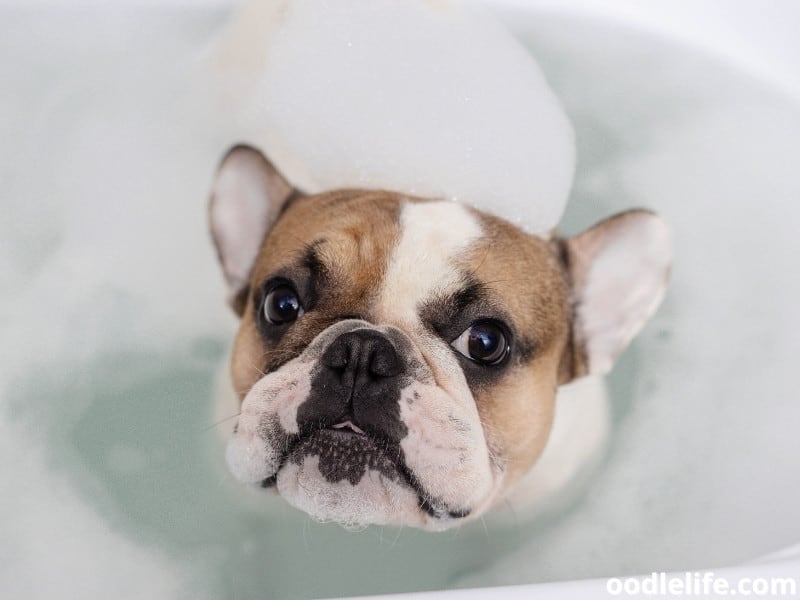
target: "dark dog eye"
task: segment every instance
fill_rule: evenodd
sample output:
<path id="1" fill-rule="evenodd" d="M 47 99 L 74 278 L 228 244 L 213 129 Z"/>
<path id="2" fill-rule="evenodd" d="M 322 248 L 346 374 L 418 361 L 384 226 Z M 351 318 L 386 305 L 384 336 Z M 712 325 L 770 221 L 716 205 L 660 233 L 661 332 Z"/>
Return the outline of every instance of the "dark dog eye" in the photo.
<path id="1" fill-rule="evenodd" d="M 284 284 L 279 284 L 268 293 L 264 301 L 264 315 L 267 321 L 273 325 L 279 325 L 292 322 L 299 318 L 304 313 L 303 308 L 297 293 L 290 285 Z"/>
<path id="2" fill-rule="evenodd" d="M 451 344 L 456 350 L 469 359 L 485 365 L 497 365 L 507 356 L 510 349 L 509 341 L 504 328 L 500 323 L 492 320 L 481 320 L 474 323 L 457 338 Z"/>

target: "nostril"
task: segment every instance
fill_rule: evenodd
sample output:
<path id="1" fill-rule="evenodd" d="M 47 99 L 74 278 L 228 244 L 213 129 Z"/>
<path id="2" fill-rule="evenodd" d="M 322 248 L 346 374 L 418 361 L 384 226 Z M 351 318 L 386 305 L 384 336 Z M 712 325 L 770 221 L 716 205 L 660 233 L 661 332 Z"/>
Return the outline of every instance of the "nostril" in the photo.
<path id="1" fill-rule="evenodd" d="M 393 377 L 399 375 L 402 369 L 399 358 L 393 347 L 388 346 L 388 348 L 380 347 L 376 348 L 372 354 L 369 369 L 370 374 L 380 377 Z"/>
<path id="2" fill-rule="evenodd" d="M 321 362 L 328 367 L 337 370 L 345 370 L 350 362 L 350 357 L 351 349 L 348 344 L 342 343 L 337 343 L 338 340 L 330 346 L 321 358 Z"/>

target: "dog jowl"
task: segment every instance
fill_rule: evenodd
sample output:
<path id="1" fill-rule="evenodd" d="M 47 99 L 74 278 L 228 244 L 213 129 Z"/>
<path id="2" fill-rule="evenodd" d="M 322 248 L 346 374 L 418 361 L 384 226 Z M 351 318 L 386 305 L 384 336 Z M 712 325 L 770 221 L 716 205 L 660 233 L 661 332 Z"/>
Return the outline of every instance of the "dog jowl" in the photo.
<path id="1" fill-rule="evenodd" d="M 534 236 L 497 217 L 448 201 L 405 196 L 391 191 L 344 189 L 306 196 L 293 188 L 258 150 L 238 145 L 225 156 L 215 179 L 210 209 L 211 229 L 229 291 L 229 301 L 241 321 L 232 351 L 231 372 L 241 411 L 226 453 L 230 470 L 239 481 L 277 491 L 289 503 L 316 518 L 349 525 L 394 524 L 439 530 L 481 515 L 495 505 L 529 472 L 544 450 L 553 424 L 557 387 L 583 375 L 604 373 L 661 302 L 668 276 L 670 256 L 668 231 L 658 216 L 639 210 L 619 214 L 570 239 Z"/>

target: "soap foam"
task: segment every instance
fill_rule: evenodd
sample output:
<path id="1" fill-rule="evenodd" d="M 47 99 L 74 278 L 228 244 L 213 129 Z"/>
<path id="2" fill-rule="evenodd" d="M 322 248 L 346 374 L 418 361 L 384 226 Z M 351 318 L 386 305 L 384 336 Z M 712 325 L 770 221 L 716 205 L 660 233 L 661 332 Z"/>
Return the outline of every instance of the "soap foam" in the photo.
<path id="1" fill-rule="evenodd" d="M 358 0 L 320 3 L 316 0 L 294 0 L 290 2 L 263 2 L 233 23 L 219 55 L 218 69 L 231 105 L 242 140 L 259 147 L 289 173 L 290 178 L 311 192 L 344 187 L 386 188 L 410 194 L 458 200 L 498 214 L 536 233 L 546 233 L 558 223 L 568 197 L 574 169 L 574 144 L 572 126 L 532 56 L 489 13 L 454 2 L 423 0 Z M 254 28 L 270 35 L 247 36 Z"/>
<path id="2" fill-rule="evenodd" d="M 191 588 L 191 567 L 173 559 L 163 552 L 139 545 L 114 531 L 104 519 L 71 490 L 71 483 L 66 477 L 52 473 L 40 448 L 17 427 L 0 421 L 0 454 L 3 458 L 4 474 L 0 488 L 3 516 L 0 520 L 0 537 L 3 541 L 3 563 L 0 569 L 0 586 L 5 597 L 38 599 L 66 597 L 83 598 L 106 598 L 112 596 L 121 600 L 147 598 L 179 598 L 182 592 Z"/>

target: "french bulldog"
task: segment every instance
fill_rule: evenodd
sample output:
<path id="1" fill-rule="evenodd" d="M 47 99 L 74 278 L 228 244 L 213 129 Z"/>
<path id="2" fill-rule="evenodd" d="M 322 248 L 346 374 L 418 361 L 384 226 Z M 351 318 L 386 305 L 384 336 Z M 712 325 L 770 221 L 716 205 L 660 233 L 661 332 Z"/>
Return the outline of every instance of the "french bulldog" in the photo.
<path id="1" fill-rule="evenodd" d="M 225 453 L 229 470 L 239 482 L 272 491 L 314 518 L 353 527 L 386 523 L 439 531 L 476 518 L 521 493 L 529 502 L 545 488 L 560 487 L 600 449 L 606 426 L 601 377 L 657 308 L 667 287 L 671 257 L 669 230 L 661 219 L 647 210 L 633 210 L 612 216 L 573 238 L 533 235 L 500 218 L 452 201 L 408 196 L 386 190 L 340 189 L 309 195 L 294 188 L 259 150 L 242 144 L 229 150 L 216 173 L 210 201 L 210 228 L 227 285 L 229 303 L 241 320 L 232 350 L 230 373 L 239 413 Z M 582 378 L 595 384 L 582 388 L 569 383 Z M 563 402 L 570 389 L 584 390 Z"/>

